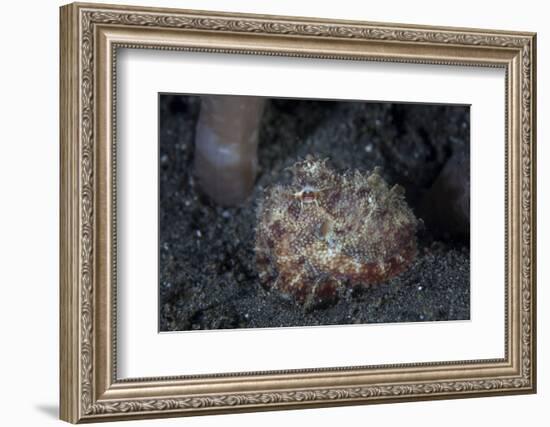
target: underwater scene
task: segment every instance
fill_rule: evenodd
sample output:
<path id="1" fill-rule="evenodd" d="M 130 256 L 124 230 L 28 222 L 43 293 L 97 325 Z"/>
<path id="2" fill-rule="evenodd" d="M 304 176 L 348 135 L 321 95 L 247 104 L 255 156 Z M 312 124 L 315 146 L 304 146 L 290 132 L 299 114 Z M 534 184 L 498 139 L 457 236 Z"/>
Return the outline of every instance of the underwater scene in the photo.
<path id="1" fill-rule="evenodd" d="M 245 96 L 159 94 L 159 331 L 174 331 L 462 320 L 470 319 L 470 106 L 462 105 L 270 98 Z"/>

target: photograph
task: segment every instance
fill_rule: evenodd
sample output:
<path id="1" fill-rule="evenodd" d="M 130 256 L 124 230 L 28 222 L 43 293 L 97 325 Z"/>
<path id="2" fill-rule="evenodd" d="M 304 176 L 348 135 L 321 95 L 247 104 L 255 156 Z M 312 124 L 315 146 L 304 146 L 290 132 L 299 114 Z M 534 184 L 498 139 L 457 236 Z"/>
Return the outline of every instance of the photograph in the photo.
<path id="1" fill-rule="evenodd" d="M 470 320 L 470 105 L 387 102 L 362 100 L 302 99 L 234 95 L 158 93 L 159 248 L 159 332 L 255 328 L 269 328 L 407 322 L 462 321 Z"/>

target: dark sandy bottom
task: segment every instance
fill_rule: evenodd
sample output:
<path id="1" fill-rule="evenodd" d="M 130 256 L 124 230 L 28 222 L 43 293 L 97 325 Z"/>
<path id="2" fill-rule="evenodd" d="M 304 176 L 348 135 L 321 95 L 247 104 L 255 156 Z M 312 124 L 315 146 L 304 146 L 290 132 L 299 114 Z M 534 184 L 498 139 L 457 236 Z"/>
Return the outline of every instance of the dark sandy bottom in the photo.
<path id="1" fill-rule="evenodd" d="M 329 159 L 329 164 L 337 170 L 358 169 L 365 171 L 379 165 L 387 182 L 405 187 L 407 200 L 419 218 L 421 202 L 451 155 L 469 152 L 469 111 L 467 107 L 345 102 L 270 100 L 262 120 L 259 150 L 260 171 L 254 192 L 246 204 L 237 208 L 226 208 L 215 205 L 200 194 L 193 176 L 192 166 L 195 125 L 200 107 L 199 97 L 161 95 L 160 100 L 160 331 L 397 322 L 461 320 L 470 318 L 470 272 L 468 232 L 450 234 L 425 227 L 419 231 L 419 254 L 412 266 L 403 274 L 385 283 L 351 290 L 331 307 L 307 311 L 260 287 L 254 260 L 254 239 L 257 202 L 263 188 L 282 179 L 283 169 L 309 154 Z"/>

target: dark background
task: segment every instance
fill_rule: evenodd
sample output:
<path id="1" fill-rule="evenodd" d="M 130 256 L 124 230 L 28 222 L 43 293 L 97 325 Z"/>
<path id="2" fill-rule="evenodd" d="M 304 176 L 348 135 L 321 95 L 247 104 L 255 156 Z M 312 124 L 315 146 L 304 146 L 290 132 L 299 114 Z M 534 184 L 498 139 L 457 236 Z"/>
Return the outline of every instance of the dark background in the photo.
<path id="1" fill-rule="evenodd" d="M 160 120 L 159 141 L 160 198 L 159 317 L 161 331 L 319 325 L 382 322 L 401 322 L 469 319 L 470 303 L 469 223 L 451 221 L 455 194 L 444 192 L 449 208 L 441 212 L 433 210 L 434 184 L 446 169 L 452 168 L 457 157 L 469 166 L 470 118 L 468 106 L 269 99 L 262 118 L 258 149 L 260 169 L 253 194 L 243 206 L 234 208 L 217 206 L 201 193 L 197 187 L 192 168 L 195 127 L 200 109 L 200 96 L 159 95 Z M 265 290 L 259 285 L 254 259 L 254 238 L 257 202 L 263 188 L 289 178 L 284 169 L 308 154 L 330 159 L 329 165 L 337 170 L 358 169 L 365 172 L 380 165 L 384 179 L 391 185 L 398 183 L 405 188 L 407 202 L 424 224 L 418 232 L 418 258 L 405 273 L 384 283 L 351 291 L 331 307 L 308 311 Z M 469 167 L 450 174 L 463 191 L 462 197 L 469 201 Z"/>

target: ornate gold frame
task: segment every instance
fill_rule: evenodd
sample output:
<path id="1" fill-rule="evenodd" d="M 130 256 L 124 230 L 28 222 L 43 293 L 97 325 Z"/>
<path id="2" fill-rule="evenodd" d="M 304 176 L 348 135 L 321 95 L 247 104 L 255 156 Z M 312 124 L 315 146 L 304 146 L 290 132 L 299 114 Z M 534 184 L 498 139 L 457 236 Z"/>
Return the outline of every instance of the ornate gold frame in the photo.
<path id="1" fill-rule="evenodd" d="M 61 185 L 60 373 L 61 391 L 61 418 L 72 423 L 79 422 L 358 404 L 535 392 L 536 377 L 535 304 L 536 256 L 535 139 L 535 33 L 525 33 L 253 15 L 87 4 L 73 4 L 61 7 L 61 81 L 60 85 Z M 501 67 L 506 70 L 506 177 L 506 325 L 505 358 L 496 360 L 322 369 L 166 378 L 117 380 L 115 353 L 116 267 L 114 130 L 116 126 L 114 84 L 117 47 L 145 48 L 326 58 Z"/>

